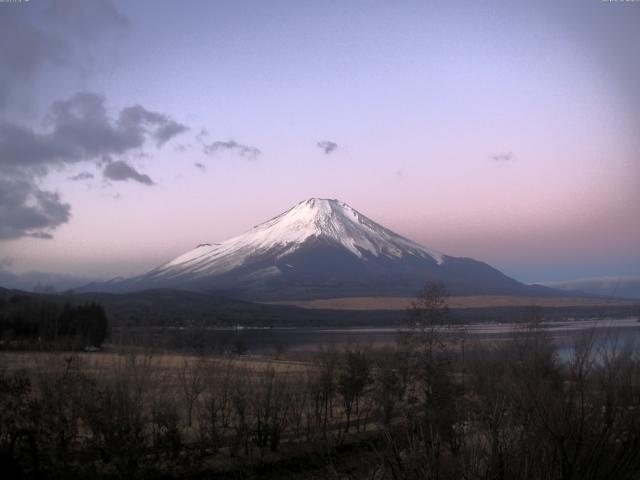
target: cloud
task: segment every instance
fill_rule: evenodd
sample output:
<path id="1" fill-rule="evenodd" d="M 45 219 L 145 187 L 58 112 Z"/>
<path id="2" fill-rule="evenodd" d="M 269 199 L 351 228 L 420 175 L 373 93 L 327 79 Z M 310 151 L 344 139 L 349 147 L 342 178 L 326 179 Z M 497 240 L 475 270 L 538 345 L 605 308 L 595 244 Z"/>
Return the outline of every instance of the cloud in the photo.
<path id="1" fill-rule="evenodd" d="M 132 180 L 147 185 L 155 184 L 149 176 L 136 170 L 123 159 L 140 151 L 149 142 L 153 142 L 159 147 L 174 137 L 186 131 L 187 127 L 175 121 L 167 115 L 149 110 L 140 105 L 126 106 L 113 118 L 108 115 L 104 96 L 93 93 L 82 92 L 52 104 L 44 120 L 44 131 L 39 131 L 0 119 L 0 239 L 14 239 L 23 236 L 38 238 L 51 238 L 51 231 L 70 220 L 70 205 L 61 201 L 59 194 L 42 190 L 35 181 L 47 175 L 52 168 L 59 169 L 81 162 L 89 162 L 104 168 L 104 177 L 115 181 Z M 69 178 L 74 181 L 92 179 L 92 173 L 83 172 Z"/>
<path id="2" fill-rule="evenodd" d="M 506 153 L 501 153 L 495 154 L 490 157 L 491 160 L 497 162 L 510 162 L 515 160 L 516 159 L 515 155 L 511 152 L 504 152 Z"/>
<path id="3" fill-rule="evenodd" d="M 27 168 L 44 168 L 87 160 L 93 160 L 108 155 L 120 155 L 142 147 L 149 138 L 155 139 L 159 146 L 188 128 L 163 114 L 150 111 L 139 105 L 127 107 L 121 110 L 116 120 L 112 120 L 107 114 L 104 97 L 94 93 L 76 93 L 69 99 L 54 102 L 45 118 L 45 123 L 50 131 L 46 133 L 40 133 L 25 127 L 6 122 L 0 122 L 0 166 Z"/>
<path id="4" fill-rule="evenodd" d="M 150 134 L 156 141 L 157 146 L 161 146 L 168 141 L 179 134 L 188 130 L 187 127 L 171 119 L 166 115 L 150 111 L 139 105 L 136 105 L 122 110 L 118 119 L 118 127 L 136 134 L 139 140 L 146 134 Z"/>
<path id="5" fill-rule="evenodd" d="M 0 165 L 4 168 L 40 168 L 52 165 L 78 160 L 79 156 L 64 142 L 59 141 L 51 135 L 41 135 L 27 128 L 10 123 L 0 121 Z"/>
<path id="6" fill-rule="evenodd" d="M 0 109 L 4 106 L 8 99 L 15 96 L 16 91 L 32 96 L 28 90 L 33 79 L 44 73 L 44 69 L 51 66 L 77 71 L 80 75 L 84 75 L 95 67 L 95 60 L 98 56 L 95 49 L 97 41 L 110 33 L 121 33 L 129 29 L 131 24 L 127 17 L 118 11 L 109 0 L 52 0 L 46 8 L 37 8 L 31 5 L 3 8 L 0 17 L 0 44 L 10 47 L 0 49 Z"/>
<path id="7" fill-rule="evenodd" d="M 202 163 L 198 162 L 196 162 L 195 161 L 194 166 L 204 172 L 206 170 L 206 166 Z"/>
<path id="8" fill-rule="evenodd" d="M 39 231 L 40 232 L 36 232 L 30 235 L 31 237 L 39 239 L 52 239 L 54 238 L 52 234 L 47 232 L 43 232 Z"/>
<path id="9" fill-rule="evenodd" d="M 64 39 L 51 32 L 45 31 L 39 28 L 17 9 L 13 8 L 4 8 L 0 17 L 0 39 L 3 45 L 11 45 L 11 48 L 0 48 L 0 63 L 3 76 L 10 76 L 17 80 L 25 80 L 31 78 L 40 67 L 47 64 L 61 65 L 67 62 L 69 46 Z"/>
<path id="10" fill-rule="evenodd" d="M 239 143 L 233 140 L 227 141 L 216 141 L 212 143 L 204 145 L 203 152 L 208 155 L 212 155 L 220 151 L 224 151 L 225 150 L 234 152 L 243 157 L 250 159 L 254 159 L 262 153 L 258 148 L 242 144 Z"/>
<path id="11" fill-rule="evenodd" d="M 98 34 L 108 31 L 121 31 L 128 30 L 131 26 L 131 22 L 127 17 L 117 10 L 110 0 L 53 0 L 45 13 L 46 18 L 52 26 L 57 27 L 67 32 L 85 39 L 95 39 Z"/>
<path id="12" fill-rule="evenodd" d="M 148 175 L 141 173 L 124 161 L 119 160 L 108 163 L 104 169 L 103 172 L 104 177 L 113 181 L 123 181 L 132 180 L 150 186 L 155 184 Z"/>
<path id="13" fill-rule="evenodd" d="M 203 142 L 204 138 L 210 135 L 206 129 L 201 129 L 199 133 L 196 135 L 195 139 L 199 142 Z"/>
<path id="14" fill-rule="evenodd" d="M 0 179 L 0 240 L 15 239 L 26 236 L 37 238 L 51 238 L 50 231 L 69 221 L 70 217 L 70 205 L 61 201 L 58 193 L 41 190 L 33 181 L 24 176 L 16 175 L 2 175 Z"/>
<path id="15" fill-rule="evenodd" d="M 337 150 L 338 148 L 338 144 L 334 142 L 326 140 L 325 141 L 321 141 L 317 143 L 317 146 L 324 151 L 325 154 L 330 154 Z"/>
<path id="16" fill-rule="evenodd" d="M 177 135 L 184 132 L 189 129 L 185 126 L 170 119 L 167 119 L 166 123 L 162 126 L 158 128 L 154 134 L 154 136 L 157 142 L 157 146 L 161 146 L 168 141 Z"/>
<path id="17" fill-rule="evenodd" d="M 94 177 L 93 173 L 87 172 L 81 172 L 76 175 L 67 178 L 70 180 L 75 181 L 79 181 L 93 179 Z"/>
<path id="18" fill-rule="evenodd" d="M 114 42 L 132 27 L 130 20 L 115 7 L 111 0 L 48 0 L 13 8 L 3 8 L 0 17 L 0 43 L 9 47 L 0 49 L 0 240 L 24 237 L 51 238 L 53 229 L 69 221 L 71 207 L 61 199 L 59 193 L 43 189 L 39 181 L 53 169 L 59 170 L 79 162 L 89 162 L 102 167 L 112 158 L 120 160 L 141 150 L 148 142 L 160 147 L 186 130 L 185 126 L 166 115 L 148 110 L 137 104 L 115 112 L 108 110 L 105 98 L 99 94 L 83 92 L 51 104 L 41 127 L 26 126 L 12 121 L 9 112 L 30 104 L 35 92 L 49 84 L 50 76 L 64 70 L 71 85 L 78 79 L 85 83 L 89 74 L 97 68 L 104 69 L 111 60 Z M 151 179 L 131 167 L 130 178 L 145 184 L 152 184 Z M 69 178 L 74 181 L 90 179 L 91 173 L 83 172 Z"/>

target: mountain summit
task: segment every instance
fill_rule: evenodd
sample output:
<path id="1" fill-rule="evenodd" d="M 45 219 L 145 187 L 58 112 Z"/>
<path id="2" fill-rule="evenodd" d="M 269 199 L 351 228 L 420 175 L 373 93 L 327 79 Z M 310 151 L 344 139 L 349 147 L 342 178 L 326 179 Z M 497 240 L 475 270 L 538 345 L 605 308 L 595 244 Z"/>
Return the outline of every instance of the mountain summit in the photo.
<path id="1" fill-rule="evenodd" d="M 127 291 L 151 288 L 175 288 L 218 292 L 253 299 L 317 298 L 339 296 L 414 295 L 426 281 L 440 281 L 455 294 L 528 294 L 538 288 L 523 285 L 484 263 L 466 258 L 451 257 L 424 247 L 385 228 L 339 200 L 311 198 L 238 236 L 219 243 L 204 243 L 176 258 L 142 275 L 133 278 L 92 285 L 88 289 L 106 291 Z"/>
<path id="2" fill-rule="evenodd" d="M 429 258 L 441 264 L 444 257 L 440 253 L 428 250 L 413 242 L 398 235 L 376 223 L 358 212 L 345 203 L 332 199 L 312 198 L 299 203 L 289 210 L 268 221 L 258 225 L 245 233 L 221 243 L 203 244 L 153 271 L 156 272 L 177 272 L 184 269 L 197 271 L 199 275 L 222 273 L 251 259 L 265 254 L 269 252 L 276 253 L 279 258 L 292 254 L 309 242 L 324 242 L 342 247 L 361 259 L 371 256 L 383 256 L 399 258 L 408 255 L 424 258 Z"/>

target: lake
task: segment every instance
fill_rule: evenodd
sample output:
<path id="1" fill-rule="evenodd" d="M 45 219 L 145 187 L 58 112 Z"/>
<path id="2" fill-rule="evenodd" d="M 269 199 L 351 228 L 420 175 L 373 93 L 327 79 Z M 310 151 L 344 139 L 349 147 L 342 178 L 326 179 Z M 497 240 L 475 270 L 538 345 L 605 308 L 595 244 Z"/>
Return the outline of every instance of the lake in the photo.
<path id="1" fill-rule="evenodd" d="M 324 328 L 318 327 L 228 328 L 193 328 L 185 327 L 167 328 L 115 328 L 112 337 L 112 342 L 124 344 L 148 345 L 170 348 L 196 348 L 217 353 L 228 352 L 262 354 L 285 353 L 312 353 L 331 346 L 342 347 L 355 343 L 376 347 L 393 346 L 400 333 L 407 330 L 396 327 L 338 327 Z M 558 346 L 561 355 L 566 356 L 577 339 L 582 335 L 593 334 L 597 344 L 607 345 L 638 344 L 640 340 L 640 323 L 636 316 L 620 319 L 587 319 L 571 321 L 549 322 L 544 324 Z M 524 328 L 524 324 L 510 323 L 472 324 L 456 326 L 456 332 L 446 328 L 442 329 L 444 335 L 455 336 L 463 329 L 466 333 L 467 341 L 502 341 L 508 339 Z"/>

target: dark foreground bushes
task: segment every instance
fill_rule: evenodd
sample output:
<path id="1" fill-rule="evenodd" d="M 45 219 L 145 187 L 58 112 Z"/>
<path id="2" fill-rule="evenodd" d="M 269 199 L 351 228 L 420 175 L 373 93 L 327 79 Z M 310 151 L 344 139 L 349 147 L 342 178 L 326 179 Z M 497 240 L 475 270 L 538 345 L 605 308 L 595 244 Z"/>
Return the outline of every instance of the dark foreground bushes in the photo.
<path id="1" fill-rule="evenodd" d="M 628 349 L 609 346 L 606 351 L 597 351 L 590 336 L 575 348 L 570 358 L 561 363 L 546 332 L 533 327 L 498 347 L 474 349 L 466 355 L 464 379 L 438 380 L 436 376 L 424 377 L 422 381 L 432 398 L 431 402 L 423 402 L 424 414 L 410 417 L 389 430 L 385 449 L 381 449 L 380 462 L 383 478 L 550 479 L 633 479 L 640 476 L 640 363 L 636 354 Z"/>
<path id="2" fill-rule="evenodd" d="M 340 352 L 328 350 L 309 365 L 252 363 L 222 357 L 84 356 L 51 355 L 34 357 L 35 367 L 26 374 L 0 374 L 0 443 L 2 471 L 22 471 L 29 479 L 37 470 L 41 478 L 182 478 L 194 475 L 203 478 L 280 478 L 290 473 L 292 478 L 447 479 L 632 479 L 640 477 L 640 362 L 635 352 L 610 343 L 601 351 L 589 335 L 576 345 L 571 355 L 561 360 L 545 330 L 534 324 L 512 339 L 495 345 L 462 343 L 464 331 L 444 335 L 440 318 L 420 319 L 392 351 L 373 351 L 355 346 Z"/>

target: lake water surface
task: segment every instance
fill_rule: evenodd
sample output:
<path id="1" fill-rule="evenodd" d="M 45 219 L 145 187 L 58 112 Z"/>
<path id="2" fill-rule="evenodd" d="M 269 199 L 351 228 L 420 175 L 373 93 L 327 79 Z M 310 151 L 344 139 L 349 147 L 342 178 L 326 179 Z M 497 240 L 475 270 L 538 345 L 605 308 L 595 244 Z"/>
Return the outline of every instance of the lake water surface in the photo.
<path id="1" fill-rule="evenodd" d="M 151 339 L 153 344 L 180 347 L 198 346 L 207 350 L 244 352 L 258 354 L 287 353 L 312 353 L 331 346 L 342 347 L 355 343 L 376 347 L 393 346 L 398 338 L 406 329 L 395 327 L 347 327 L 343 328 L 287 327 L 259 328 L 216 328 L 192 329 L 185 327 L 180 328 L 132 330 L 127 333 L 130 337 L 125 343 L 145 344 Z M 640 345 L 640 323 L 636 316 L 622 319 L 593 319 L 557 322 L 543 324 L 554 340 L 561 354 L 566 356 L 578 339 L 587 335 L 592 335 L 596 345 Z M 474 324 L 457 326 L 453 329 L 442 328 L 442 334 L 454 337 L 464 330 L 467 341 L 486 341 L 499 342 L 510 338 L 526 327 L 522 324 Z M 119 341 L 116 334 L 114 340 Z"/>

